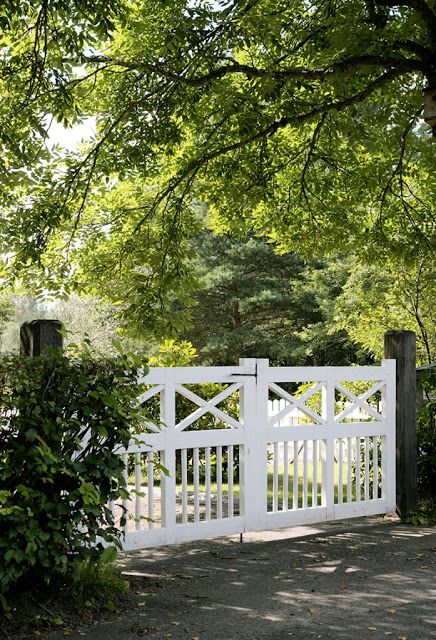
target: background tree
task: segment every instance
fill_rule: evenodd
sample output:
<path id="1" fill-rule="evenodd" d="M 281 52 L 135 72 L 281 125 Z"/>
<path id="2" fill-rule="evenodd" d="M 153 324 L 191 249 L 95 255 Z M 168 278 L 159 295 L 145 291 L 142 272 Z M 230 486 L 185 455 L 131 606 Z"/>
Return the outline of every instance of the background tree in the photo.
<path id="1" fill-rule="evenodd" d="M 417 360 L 422 364 L 435 362 L 436 356 L 436 311 L 434 305 L 436 293 L 436 271 L 434 262 L 423 262 L 414 269 L 405 269 L 398 265 L 394 268 L 390 266 L 381 270 L 379 266 L 361 266 L 354 259 L 349 277 L 336 301 L 336 312 L 339 326 L 346 330 L 352 340 L 372 352 L 378 357 L 383 357 L 383 334 L 390 329 L 409 329 L 415 331 L 417 336 Z"/>
<path id="2" fill-rule="evenodd" d="M 2 92 L 0 111 L 10 133 L 5 138 L 4 218 L 0 230 L 10 269 L 28 283 L 62 292 L 81 287 L 105 295 L 119 306 L 127 322 L 144 331 L 172 332 L 183 327 L 185 319 L 166 321 L 176 299 L 183 308 L 193 285 L 188 241 L 197 228 L 196 200 L 210 203 L 215 228 L 241 235 L 250 231 L 275 241 L 283 251 L 298 248 L 308 256 L 356 250 L 362 260 L 417 265 L 435 250 L 433 155 L 429 129 L 422 123 L 423 88 L 435 88 L 436 10 L 434 0 L 318 0 L 309 5 L 301 0 L 254 0 L 213 3 L 144 0 L 122 4 L 91 2 L 86 16 L 81 2 L 66 3 L 53 0 L 42 3 L 12 3 L 2 42 L 0 64 L 11 85 Z M 88 116 L 96 116 L 97 136 L 77 153 L 52 152 L 52 163 L 42 149 L 51 117 L 70 125 Z M 101 14 L 109 10 L 109 20 L 98 21 Z"/>
<path id="3" fill-rule="evenodd" d="M 199 352 L 200 362 L 222 364 L 236 363 L 240 357 L 266 357 L 277 365 L 344 364 L 357 361 L 359 355 L 344 330 L 335 330 L 332 321 L 334 300 L 341 291 L 348 274 L 347 268 L 339 263 L 316 261 L 305 262 L 295 253 L 277 255 L 272 245 L 259 238 L 252 237 L 236 240 L 228 236 L 204 233 L 195 238 L 194 247 L 198 256 L 200 289 L 195 296 L 195 305 L 189 308 L 194 326 L 183 334 Z"/>

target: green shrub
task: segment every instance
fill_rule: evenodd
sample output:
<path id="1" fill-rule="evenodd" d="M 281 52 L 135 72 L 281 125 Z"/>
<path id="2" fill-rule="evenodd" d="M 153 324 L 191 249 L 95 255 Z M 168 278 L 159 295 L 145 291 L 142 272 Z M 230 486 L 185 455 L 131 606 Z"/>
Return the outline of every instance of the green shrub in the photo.
<path id="1" fill-rule="evenodd" d="M 145 416 L 135 401 L 139 392 L 137 379 L 141 362 L 131 354 L 121 354 L 116 358 L 96 358 L 86 345 L 69 355 L 53 351 L 36 358 L 12 355 L 0 359 L 0 602 L 6 607 L 10 589 L 20 582 L 48 582 L 56 576 L 77 573 L 80 566 L 89 559 L 98 559 L 106 545 L 120 546 L 120 531 L 115 525 L 108 501 L 127 497 L 121 457 L 112 452 L 119 446 L 126 446 L 134 432 L 140 430 Z"/>
<path id="2" fill-rule="evenodd" d="M 430 369 L 420 377 L 420 383 L 424 391 L 426 398 L 424 405 L 418 416 L 418 429 L 417 433 L 418 445 L 418 485 L 422 497 L 431 498 L 436 498 L 436 369 Z"/>

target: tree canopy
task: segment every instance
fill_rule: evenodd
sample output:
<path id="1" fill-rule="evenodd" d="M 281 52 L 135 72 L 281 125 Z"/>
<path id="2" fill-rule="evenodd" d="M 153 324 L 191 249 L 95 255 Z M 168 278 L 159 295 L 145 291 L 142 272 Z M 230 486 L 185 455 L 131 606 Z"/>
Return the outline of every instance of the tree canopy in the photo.
<path id="1" fill-rule="evenodd" d="M 194 345 L 202 364 L 236 364 L 241 357 L 255 357 L 268 358 L 274 365 L 339 365 L 362 360 L 362 356 L 351 342 L 346 332 L 335 328 L 333 319 L 335 300 L 341 292 L 349 273 L 339 260 L 328 263 L 318 260 L 304 261 L 295 253 L 277 255 L 271 246 L 260 238 L 252 237 L 236 240 L 229 236 L 201 233 L 195 240 L 194 247 L 198 257 L 199 289 L 190 308 L 193 326 L 182 334 Z"/>
<path id="2" fill-rule="evenodd" d="M 193 289 L 191 236 L 203 225 L 197 203 L 208 203 L 213 229 L 241 236 L 253 232 L 269 239 L 280 252 L 299 250 L 309 256 L 354 250 L 366 261 L 399 262 L 412 268 L 435 251 L 434 204 L 436 200 L 435 161 L 430 129 L 423 122 L 423 89 L 436 87 L 436 5 L 434 0 L 243 0 L 212 2 L 177 0 L 12 2 L 5 5 L 0 63 L 2 70 L 0 107 L 2 152 L 3 216 L 0 235 L 12 274 L 62 293 L 81 288 L 100 293 L 119 306 L 128 322 L 149 331 L 170 332 L 183 326 L 184 318 L 168 313 L 177 299 L 183 307 Z M 90 116 L 96 117 L 97 135 L 76 152 L 48 149 L 45 142 L 52 117 L 68 127 Z"/>

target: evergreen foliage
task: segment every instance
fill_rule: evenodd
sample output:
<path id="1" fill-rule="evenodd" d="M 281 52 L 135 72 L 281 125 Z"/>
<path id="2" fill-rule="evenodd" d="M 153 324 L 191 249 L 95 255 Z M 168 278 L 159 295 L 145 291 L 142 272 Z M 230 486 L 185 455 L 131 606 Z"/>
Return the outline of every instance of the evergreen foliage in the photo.
<path id="1" fill-rule="evenodd" d="M 349 364 L 365 357 L 352 344 L 344 330 L 335 330 L 333 319 L 334 301 L 340 292 L 348 274 L 347 268 L 338 261 L 305 261 L 294 253 L 278 255 L 271 244 L 253 236 L 238 240 L 226 235 L 203 233 L 195 239 L 194 246 L 198 259 L 200 288 L 195 297 L 195 303 L 190 309 L 193 325 L 184 335 L 198 350 L 201 362 L 217 364 L 237 363 L 241 357 L 268 357 L 273 364 L 310 365 Z"/>

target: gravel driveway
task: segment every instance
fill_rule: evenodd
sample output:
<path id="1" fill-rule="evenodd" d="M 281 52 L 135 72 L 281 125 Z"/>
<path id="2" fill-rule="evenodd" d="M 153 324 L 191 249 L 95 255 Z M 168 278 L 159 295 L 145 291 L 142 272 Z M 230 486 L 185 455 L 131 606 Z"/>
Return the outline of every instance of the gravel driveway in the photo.
<path id="1" fill-rule="evenodd" d="M 346 521 L 245 535 L 241 545 L 238 536 L 134 552 L 125 555 L 120 561 L 127 578 L 131 581 L 132 608 L 122 614 L 109 614 L 90 628 L 77 628 L 69 637 L 74 640 L 132 640 L 139 638 L 178 640 L 249 640 L 297 638 L 301 640 L 316 638 L 324 640 L 376 640 L 390 638 L 397 640 L 424 640 L 436 638 L 436 528 L 414 527 L 393 519 L 364 518 Z M 51 640 L 59 640 L 66 637 L 60 632 L 46 636 Z"/>

